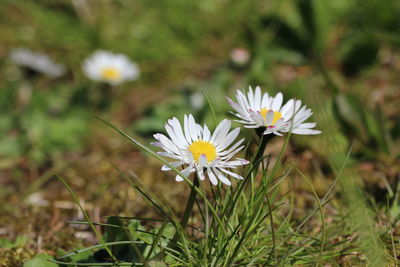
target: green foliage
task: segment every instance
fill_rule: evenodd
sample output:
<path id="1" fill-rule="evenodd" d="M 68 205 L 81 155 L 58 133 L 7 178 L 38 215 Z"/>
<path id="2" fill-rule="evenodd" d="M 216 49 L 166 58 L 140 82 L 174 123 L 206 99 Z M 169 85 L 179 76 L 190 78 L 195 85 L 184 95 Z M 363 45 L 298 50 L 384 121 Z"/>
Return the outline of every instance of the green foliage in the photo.
<path id="1" fill-rule="evenodd" d="M 303 55 L 312 59 L 320 57 L 324 51 L 331 25 L 331 9 L 332 3 L 327 1 L 297 0 L 292 2 L 293 6 L 293 10 L 298 18 L 297 23 L 293 23 L 289 19 L 285 19 L 286 14 L 281 16 L 277 16 L 272 14 L 261 18 L 261 24 L 265 27 L 276 31 L 275 33 L 277 42 L 282 45 Z"/>
<path id="2" fill-rule="evenodd" d="M 341 120 L 344 132 L 349 131 L 353 132 L 346 132 L 352 136 L 357 136 L 360 141 L 364 143 L 363 149 L 366 157 L 372 157 L 376 156 L 373 151 L 378 151 L 389 154 L 391 148 L 389 144 L 391 139 L 390 130 L 385 125 L 385 121 L 379 108 L 374 111 L 365 108 L 358 98 L 350 95 L 341 94 L 336 97 L 335 105 L 337 113 L 337 117 Z"/>
<path id="3" fill-rule="evenodd" d="M 54 259 L 53 257 L 45 254 L 38 254 L 32 259 L 24 263 L 23 267 L 55 267 L 59 266 L 59 265 L 50 261 Z"/>
<path id="4" fill-rule="evenodd" d="M 28 238 L 27 237 L 22 235 L 18 235 L 15 239 L 14 241 L 8 240 L 10 239 L 0 238 L 0 248 L 10 249 L 15 248 L 22 247 L 27 244 L 28 240 Z"/>
<path id="5" fill-rule="evenodd" d="M 389 207 L 389 211 L 390 215 L 393 219 L 394 225 L 399 219 L 400 221 L 400 181 L 397 185 L 396 191 L 395 191 L 393 196 L 392 197 L 391 206 Z"/>
<path id="6" fill-rule="evenodd" d="M 341 27 L 344 20 L 346 30 L 341 34 L 339 43 L 335 45 L 339 48 L 338 58 L 344 74 L 348 76 L 354 76 L 364 69 L 373 66 L 377 61 L 377 54 L 383 44 L 379 38 L 398 44 L 399 37 L 396 31 L 399 25 L 398 18 L 400 12 L 398 1 L 389 1 L 383 5 L 378 3 L 374 0 L 368 1 L 330 1 L 296 0 L 285 2 L 285 6 L 290 8 L 282 8 L 278 5 L 275 11 L 260 17 L 260 23 L 271 35 L 267 46 L 280 46 L 300 54 L 312 62 L 318 62 L 323 59 L 330 45 L 329 41 L 337 37 L 335 27 Z M 257 31 L 254 37 L 261 40 Z M 283 56 L 281 60 L 286 60 Z M 261 44 L 265 47 L 265 43 Z"/>
<path id="7" fill-rule="evenodd" d="M 8 88 L 4 87 L 2 92 L 8 95 L 7 99 L 0 110 L 3 114 L 0 120 L 1 131 L 3 137 L 0 141 L 0 157 L 11 157 L 16 158 L 25 156 L 35 164 L 42 164 L 58 157 L 64 153 L 82 148 L 82 137 L 87 131 L 87 125 L 89 117 L 88 111 L 78 106 L 70 106 L 69 99 L 73 94 L 73 89 L 62 87 L 55 88 L 51 91 L 41 89 L 25 83 L 20 83 L 19 86 Z"/>
<path id="8" fill-rule="evenodd" d="M 135 240 L 143 240 L 137 232 L 138 231 L 142 231 L 145 229 L 136 221 L 132 221 L 124 224 L 118 217 L 112 216 L 107 219 L 107 225 L 111 226 L 105 226 L 106 230 L 105 231 L 104 238 L 105 242 L 113 242 Z M 128 245 L 114 246 L 111 250 L 115 257 L 120 260 L 134 262 L 138 262 L 142 256 L 145 245 L 139 245 L 131 244 L 133 245 L 126 244 Z"/>
<path id="9" fill-rule="evenodd" d="M 348 76 L 353 76 L 358 73 L 363 69 L 376 63 L 379 49 L 379 43 L 377 39 L 373 34 L 369 33 L 360 33 L 356 34 L 352 33 L 351 35 L 344 39 L 341 45 L 341 53 L 340 57 L 342 64 L 343 72 Z"/>

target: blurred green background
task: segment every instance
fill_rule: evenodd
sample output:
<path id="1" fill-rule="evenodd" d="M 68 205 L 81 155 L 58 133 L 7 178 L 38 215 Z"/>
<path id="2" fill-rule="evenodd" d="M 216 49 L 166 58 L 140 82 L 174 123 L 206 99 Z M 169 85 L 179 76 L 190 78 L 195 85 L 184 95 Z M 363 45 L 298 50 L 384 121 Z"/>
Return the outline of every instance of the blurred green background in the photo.
<path id="1" fill-rule="evenodd" d="M 13 241 L 21 232 L 36 242 L 26 241 L 29 253 L 38 249 L 37 240 L 39 236 L 48 243 L 39 248 L 50 251 L 73 246 L 68 235 L 72 230 L 62 223 L 65 218 L 54 203 L 68 200 L 68 196 L 53 178 L 58 173 L 68 176 L 86 201 L 101 208 L 101 215 L 131 211 L 132 206 L 123 202 L 136 199 L 132 192 L 121 193 L 122 182 L 113 176 L 109 161 L 131 168 L 151 182 L 159 166 L 130 147 L 93 118 L 98 115 L 149 143 L 153 132 L 163 131 L 164 121 L 173 116 L 180 118 L 186 113 L 192 113 L 201 121 L 212 123 L 212 115 L 204 94 L 208 96 L 218 118 L 231 117 L 225 96 L 233 97 L 235 90 L 260 85 L 263 90 L 273 94 L 282 91 L 286 100 L 292 97 L 299 98 L 315 111 L 313 119 L 324 133 L 317 137 L 293 137 L 288 157 L 312 177 L 318 192 L 325 192 L 328 181 L 339 168 L 342 158 L 352 146 L 351 167 L 376 210 L 390 202 L 390 207 L 396 207 L 399 181 L 400 141 L 400 6 L 399 0 L 302 0 L 258 1 L 205 0 L 201 1 L 167 0 L 152 1 L 138 0 L 27 0 L 23 1 L 1 0 L 0 5 L 0 140 L 0 236 Z M 83 75 L 81 64 L 97 48 L 125 54 L 140 67 L 142 73 L 137 81 L 127 82 L 113 89 L 110 105 L 99 106 L 102 84 L 90 80 Z M 64 64 L 67 70 L 63 76 L 53 79 L 39 73 L 34 74 L 14 64 L 9 57 L 12 49 L 23 48 L 46 54 L 58 63 Z M 44 228 L 62 230 L 60 235 L 43 235 Z M 392 217 L 398 220 L 400 210 L 392 208 Z M 143 207 L 134 212 L 147 213 Z M 251 136 L 251 132 L 244 130 L 244 134 Z M 66 218 L 75 213 L 70 210 Z"/>

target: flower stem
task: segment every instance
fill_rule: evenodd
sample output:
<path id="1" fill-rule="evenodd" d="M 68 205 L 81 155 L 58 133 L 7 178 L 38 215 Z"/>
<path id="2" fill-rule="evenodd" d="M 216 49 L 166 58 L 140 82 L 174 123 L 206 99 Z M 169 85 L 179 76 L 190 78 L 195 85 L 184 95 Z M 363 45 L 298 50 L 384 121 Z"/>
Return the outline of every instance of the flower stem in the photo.
<path id="1" fill-rule="evenodd" d="M 193 184 L 193 186 L 190 193 L 183 216 L 180 223 L 183 228 L 186 227 L 187 223 L 192 212 L 192 211 L 195 201 L 197 193 L 196 189 L 195 188 L 199 186 L 199 180 L 197 176 L 197 174 L 195 174 Z"/>
<path id="2" fill-rule="evenodd" d="M 185 208 L 184 213 L 180 222 L 180 227 L 181 225 L 182 230 L 184 230 L 187 224 L 193 209 L 197 194 L 196 187 L 200 186 L 199 185 L 199 180 L 196 173 L 194 177 L 193 186 L 191 187 L 191 191 Z M 176 245 L 175 244 L 179 236 L 179 231 L 178 228 L 170 243 L 172 247 Z"/>
<path id="3" fill-rule="evenodd" d="M 257 165 L 258 166 L 262 160 L 264 153 L 264 151 L 268 143 L 275 135 L 273 134 L 264 135 L 261 133 L 263 133 L 265 129 L 263 128 L 257 128 L 256 131 L 260 139 L 260 144 L 258 147 L 258 149 L 254 158 L 253 163 Z M 259 170 L 257 169 L 259 168 L 254 168 L 255 171 Z"/>
<path id="4" fill-rule="evenodd" d="M 107 83 L 103 83 L 100 85 L 100 89 L 98 93 L 99 94 L 98 97 L 99 98 L 97 101 L 97 108 L 101 110 L 107 110 L 111 106 L 113 95 L 113 86 Z"/>

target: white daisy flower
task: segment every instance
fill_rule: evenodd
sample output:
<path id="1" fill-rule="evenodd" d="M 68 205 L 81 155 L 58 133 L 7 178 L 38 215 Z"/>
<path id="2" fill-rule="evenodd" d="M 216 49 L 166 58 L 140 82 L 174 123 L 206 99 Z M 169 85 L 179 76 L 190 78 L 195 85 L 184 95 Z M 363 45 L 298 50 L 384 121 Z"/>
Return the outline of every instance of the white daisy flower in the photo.
<path id="1" fill-rule="evenodd" d="M 234 169 L 239 166 L 248 164 L 247 160 L 237 158 L 232 160 L 232 157 L 244 147 L 242 144 L 244 140 L 243 138 L 231 146 L 239 134 L 241 128 L 237 128 L 229 132 L 231 125 L 231 121 L 226 119 L 219 123 L 219 124 L 212 135 L 206 125 L 202 126 L 196 123 L 192 115 L 184 115 L 184 122 L 183 129 L 177 118 L 172 118 L 165 124 L 165 128 L 169 136 L 169 138 L 159 132 L 153 136 L 158 141 L 151 144 L 162 148 L 165 151 L 157 153 L 163 156 L 174 159 L 170 164 L 175 167 L 185 166 L 181 173 L 187 178 L 191 173 L 196 172 L 200 180 L 205 180 L 205 172 L 213 185 L 218 185 L 218 180 L 227 185 L 231 185 L 231 181 L 226 176 L 231 176 L 238 179 L 243 179 L 243 177 L 227 169 Z M 170 170 L 169 166 L 164 165 L 161 170 L 165 171 Z M 176 181 L 183 181 L 182 177 L 176 175 Z"/>
<path id="2" fill-rule="evenodd" d="M 128 57 L 122 54 L 116 54 L 106 51 L 100 50 L 95 52 L 92 56 L 85 60 L 82 66 L 84 72 L 87 77 L 93 80 L 100 81 L 108 83 L 112 85 L 117 85 L 123 82 L 137 79 L 139 73 L 139 69 L 137 65 L 129 60 Z"/>
<path id="3" fill-rule="evenodd" d="M 265 128 L 264 135 L 272 133 L 278 135 L 282 135 L 281 133 L 290 131 L 295 134 L 310 135 L 320 134 L 322 131 L 311 129 L 316 126 L 317 123 L 305 122 L 313 113 L 310 109 L 305 106 L 302 106 L 301 100 L 290 99 L 287 103 L 282 106 L 283 100 L 283 95 L 279 92 L 275 97 L 269 96 L 267 92 L 262 95 L 260 87 L 257 86 L 254 93 L 250 86 L 246 96 L 242 91 L 238 90 L 236 94 L 237 103 L 228 98 L 228 102 L 237 113 L 235 114 L 240 120 L 237 121 L 244 124 L 248 128 Z"/>
<path id="4" fill-rule="evenodd" d="M 47 55 L 40 53 L 36 53 L 26 49 L 18 48 L 11 51 L 10 55 L 10 59 L 16 64 L 22 67 L 25 67 L 41 73 L 49 77 L 54 78 L 61 76 L 65 73 L 65 69 L 63 65 L 53 62 Z"/>

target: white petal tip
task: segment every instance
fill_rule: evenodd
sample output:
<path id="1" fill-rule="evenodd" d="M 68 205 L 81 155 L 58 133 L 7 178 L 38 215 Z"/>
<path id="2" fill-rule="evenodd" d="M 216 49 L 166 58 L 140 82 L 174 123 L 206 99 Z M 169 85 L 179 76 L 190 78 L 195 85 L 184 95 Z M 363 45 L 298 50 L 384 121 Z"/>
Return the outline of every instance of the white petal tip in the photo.
<path id="1" fill-rule="evenodd" d="M 163 171 L 168 171 L 172 169 L 166 165 L 163 165 L 161 169 Z"/>
<path id="2" fill-rule="evenodd" d="M 263 134 L 264 135 L 272 134 L 272 132 L 270 132 L 264 131 Z"/>
<path id="3" fill-rule="evenodd" d="M 184 179 L 182 177 L 178 176 L 176 176 L 175 180 L 178 182 L 182 182 Z"/>
<path id="4" fill-rule="evenodd" d="M 230 181 L 229 182 L 227 181 L 223 182 L 222 183 L 228 186 L 231 186 L 232 185 Z"/>

